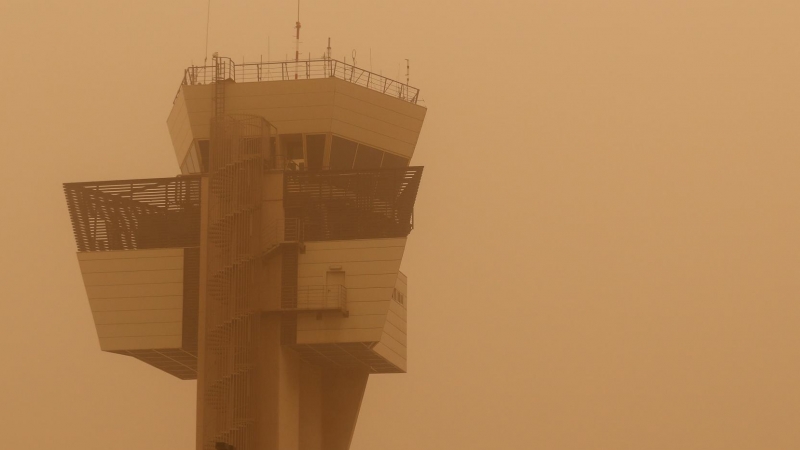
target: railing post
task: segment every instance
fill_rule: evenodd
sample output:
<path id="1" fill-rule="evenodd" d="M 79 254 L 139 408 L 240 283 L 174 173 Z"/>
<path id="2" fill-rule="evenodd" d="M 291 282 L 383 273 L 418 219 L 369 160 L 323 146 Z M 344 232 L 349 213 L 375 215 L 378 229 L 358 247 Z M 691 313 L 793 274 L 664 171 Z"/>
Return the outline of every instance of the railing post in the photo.
<path id="1" fill-rule="evenodd" d="M 331 58 L 311 59 L 297 61 L 263 62 L 263 56 L 260 62 L 236 64 L 231 58 L 220 58 L 221 64 L 217 73 L 214 66 L 191 66 L 185 69 L 181 83 L 183 85 L 203 85 L 211 83 L 219 76 L 221 80 L 230 79 L 243 82 L 256 81 L 284 80 L 295 79 L 291 75 L 289 64 L 294 64 L 293 72 L 300 78 L 302 63 L 305 68 L 305 79 L 312 79 L 328 77 L 334 77 L 416 104 L 419 100 L 419 90 L 408 85 L 375 73 L 375 83 L 373 87 L 372 72 L 358 68 L 351 64 Z M 280 72 L 280 78 L 274 78 L 272 72 L 276 67 Z M 254 66 L 255 74 L 248 73 L 248 66 Z M 361 81 L 365 72 L 367 76 L 365 82 Z M 342 72 L 338 73 L 340 64 Z"/>

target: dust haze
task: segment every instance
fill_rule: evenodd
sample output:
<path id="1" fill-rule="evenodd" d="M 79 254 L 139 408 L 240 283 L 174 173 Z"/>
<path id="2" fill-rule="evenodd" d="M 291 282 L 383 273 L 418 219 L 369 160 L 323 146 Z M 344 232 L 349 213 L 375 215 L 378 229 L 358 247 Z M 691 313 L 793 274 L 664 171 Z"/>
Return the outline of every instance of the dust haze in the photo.
<path id="1" fill-rule="evenodd" d="M 359 66 L 402 79 L 406 57 L 411 61 L 411 85 L 419 87 L 428 113 L 413 163 L 427 168 L 402 269 L 409 277 L 409 374 L 371 377 L 351 449 L 459 449 L 800 449 L 800 330 L 800 178 L 800 83 L 800 3 L 791 1 L 694 1 L 368 2 L 345 0 L 302 2 L 302 55 L 321 56 L 331 36 L 334 58 L 355 57 Z M 100 352 L 79 271 L 61 182 L 170 176 L 178 173 L 165 122 L 185 67 L 204 61 L 207 2 L 0 0 L 0 49 L 4 62 L 0 78 L 0 215 L 0 270 L 3 292 L 0 302 L 0 418 L 5 446 L 26 449 L 188 449 L 194 446 L 195 387 L 129 358 Z M 208 49 L 240 60 L 283 59 L 292 54 L 295 2 L 212 1 Z"/>

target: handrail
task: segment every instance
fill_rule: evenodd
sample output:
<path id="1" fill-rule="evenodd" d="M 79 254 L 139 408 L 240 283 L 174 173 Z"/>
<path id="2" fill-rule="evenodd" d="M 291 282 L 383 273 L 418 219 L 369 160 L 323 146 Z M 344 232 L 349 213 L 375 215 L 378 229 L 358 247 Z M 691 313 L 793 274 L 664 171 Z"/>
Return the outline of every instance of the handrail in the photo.
<path id="1" fill-rule="evenodd" d="M 323 311 L 328 310 L 347 311 L 346 303 L 347 301 L 347 291 L 346 286 L 335 284 L 333 285 L 303 285 L 297 287 L 297 311 Z"/>
<path id="2" fill-rule="evenodd" d="M 237 64 L 228 58 L 223 58 L 225 76 L 222 79 L 238 82 L 282 81 L 306 79 L 317 79 L 335 77 L 352 83 L 411 103 L 416 104 L 419 97 L 419 89 L 406 84 L 334 59 L 311 59 L 302 61 L 257 62 Z M 214 66 L 193 66 L 185 69 L 181 85 L 205 85 L 214 82 Z"/>

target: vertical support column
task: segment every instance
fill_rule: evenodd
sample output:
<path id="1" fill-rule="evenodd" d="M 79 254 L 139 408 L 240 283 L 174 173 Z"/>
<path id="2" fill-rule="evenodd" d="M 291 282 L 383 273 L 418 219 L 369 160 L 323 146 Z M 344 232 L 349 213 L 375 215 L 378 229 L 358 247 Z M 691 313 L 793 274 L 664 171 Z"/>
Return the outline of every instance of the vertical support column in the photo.
<path id="1" fill-rule="evenodd" d="M 299 404 L 300 406 L 299 429 L 299 450 L 322 450 L 322 380 L 321 368 L 301 361 L 299 378 L 300 392 Z"/>
<path id="2" fill-rule="evenodd" d="M 323 370 L 322 377 L 322 449 L 327 450 L 349 450 L 368 379 L 368 372 L 364 370 L 348 370 L 336 368 L 328 368 Z"/>
<path id="3" fill-rule="evenodd" d="M 258 367 L 258 379 L 261 390 L 258 402 L 260 413 L 256 427 L 259 434 L 260 450 L 298 450 L 301 433 L 300 415 L 302 406 L 300 401 L 302 389 L 300 371 L 302 362 L 294 351 L 281 344 L 281 313 L 272 312 L 262 314 L 259 332 Z"/>

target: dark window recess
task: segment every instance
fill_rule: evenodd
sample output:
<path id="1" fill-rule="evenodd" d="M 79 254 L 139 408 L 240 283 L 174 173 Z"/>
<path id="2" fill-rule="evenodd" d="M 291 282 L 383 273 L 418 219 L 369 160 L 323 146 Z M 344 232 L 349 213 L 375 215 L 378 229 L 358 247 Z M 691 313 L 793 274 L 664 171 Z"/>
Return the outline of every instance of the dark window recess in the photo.
<path id="1" fill-rule="evenodd" d="M 203 173 L 207 173 L 209 170 L 209 150 L 210 146 L 209 144 L 209 140 L 198 140 L 197 142 L 198 156 L 200 160 L 201 170 Z"/>
<path id="2" fill-rule="evenodd" d="M 387 152 L 384 154 L 383 161 L 381 167 L 386 168 L 398 168 L 407 167 L 409 163 L 408 159 L 403 157 L 391 154 Z"/>
<path id="3" fill-rule="evenodd" d="M 384 152 L 374 148 L 359 144 L 355 160 L 354 169 L 369 169 L 380 168 Z"/>
<path id="4" fill-rule="evenodd" d="M 280 138 L 283 147 L 284 153 L 288 159 L 297 160 L 304 159 L 303 152 L 302 134 L 288 134 L 286 135 L 281 135 Z"/>
<path id="5" fill-rule="evenodd" d="M 287 172 L 284 178 L 284 204 L 286 218 L 299 218 L 302 225 L 302 235 L 306 241 L 382 238 L 407 236 L 413 227 L 413 208 L 422 172 L 422 166 L 396 169 L 378 169 L 354 171 Z"/>
<path id="6" fill-rule="evenodd" d="M 326 135 L 322 134 L 316 135 L 306 135 L 306 146 L 308 170 L 321 170 L 323 165 L 323 161 Z"/>
<path id="7" fill-rule="evenodd" d="M 333 136 L 332 141 L 330 159 L 329 165 L 331 170 L 347 170 L 352 169 L 354 158 L 356 153 L 357 143 L 337 136 Z"/>

